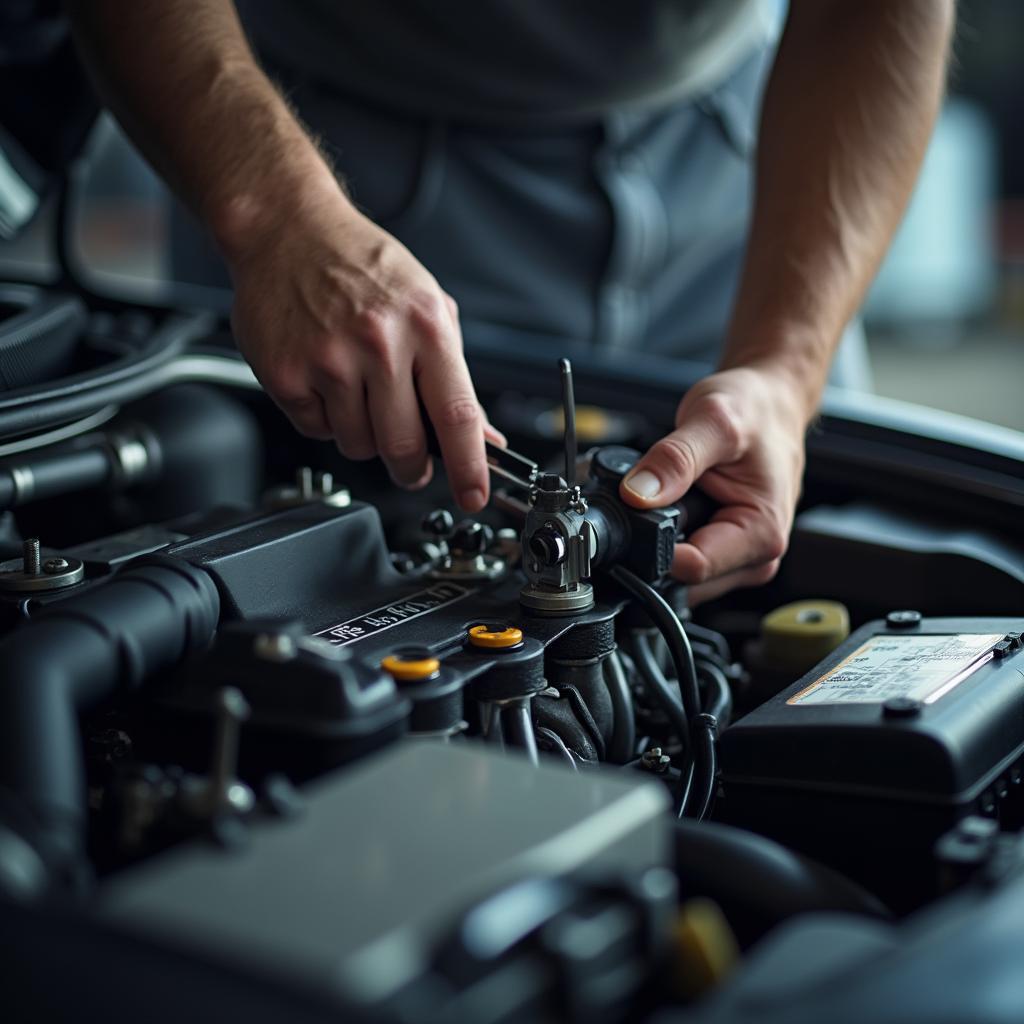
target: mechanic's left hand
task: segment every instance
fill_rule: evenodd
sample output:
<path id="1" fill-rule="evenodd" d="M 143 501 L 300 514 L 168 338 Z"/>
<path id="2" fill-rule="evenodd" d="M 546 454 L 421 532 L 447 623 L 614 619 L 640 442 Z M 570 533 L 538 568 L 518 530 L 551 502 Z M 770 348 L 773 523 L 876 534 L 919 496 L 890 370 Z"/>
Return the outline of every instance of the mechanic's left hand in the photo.
<path id="1" fill-rule="evenodd" d="M 760 366 L 728 369 L 705 378 L 686 393 L 676 413 L 677 429 L 652 447 L 621 485 L 621 498 L 634 507 L 651 508 L 676 502 L 695 484 L 722 506 L 709 521 L 676 547 L 672 574 L 690 587 L 690 604 L 714 598 L 734 588 L 762 584 L 774 577 L 787 545 L 803 475 L 806 416 L 791 379 L 772 369 Z"/>

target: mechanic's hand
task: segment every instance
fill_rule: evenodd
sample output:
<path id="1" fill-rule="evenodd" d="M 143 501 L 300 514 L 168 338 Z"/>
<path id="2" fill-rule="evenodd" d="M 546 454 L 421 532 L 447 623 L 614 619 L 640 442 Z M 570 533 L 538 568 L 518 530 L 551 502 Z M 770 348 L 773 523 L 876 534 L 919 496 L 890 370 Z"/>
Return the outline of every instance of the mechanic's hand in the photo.
<path id="1" fill-rule="evenodd" d="M 229 261 L 236 290 L 232 321 L 237 344 L 263 386 L 303 435 L 324 440 L 333 439 L 344 456 L 361 461 L 380 454 L 396 484 L 412 488 L 426 485 L 432 473 L 417 396 L 421 398 L 437 434 L 453 494 L 465 511 L 478 511 L 487 501 L 489 482 L 484 446 L 485 430 L 493 440 L 503 440 L 486 423 L 465 364 L 456 304 L 404 246 L 353 208 L 341 195 L 323 198 L 314 208 L 295 211 L 258 245 Z"/>
<path id="2" fill-rule="evenodd" d="M 690 603 L 708 600 L 734 588 L 765 583 L 774 576 L 787 545 L 803 474 L 805 419 L 791 383 L 782 375 L 765 368 L 741 368 L 725 370 L 705 378 L 686 393 L 676 414 L 677 429 L 652 447 L 621 485 L 621 496 L 628 504 L 641 508 L 662 506 L 678 500 L 695 484 L 723 507 L 704 525 L 676 547 L 672 575 L 690 586 Z"/>

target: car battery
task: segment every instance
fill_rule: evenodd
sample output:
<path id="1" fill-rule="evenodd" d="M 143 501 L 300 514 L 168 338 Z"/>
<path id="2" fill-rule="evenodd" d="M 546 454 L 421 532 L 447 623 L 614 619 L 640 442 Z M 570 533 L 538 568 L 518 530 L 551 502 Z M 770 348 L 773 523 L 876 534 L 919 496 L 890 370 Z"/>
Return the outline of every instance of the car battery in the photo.
<path id="1" fill-rule="evenodd" d="M 967 814 L 996 816 L 1006 828 L 1021 825 L 1021 767 L 1024 754 L 1024 619 L 947 618 L 925 619 L 915 612 L 893 612 L 887 619 L 865 625 L 804 677 L 728 728 L 720 738 L 721 796 L 715 817 L 768 835 L 840 869 L 868 886 L 899 910 L 911 909 L 935 892 L 937 871 L 930 870 L 936 840 Z"/>

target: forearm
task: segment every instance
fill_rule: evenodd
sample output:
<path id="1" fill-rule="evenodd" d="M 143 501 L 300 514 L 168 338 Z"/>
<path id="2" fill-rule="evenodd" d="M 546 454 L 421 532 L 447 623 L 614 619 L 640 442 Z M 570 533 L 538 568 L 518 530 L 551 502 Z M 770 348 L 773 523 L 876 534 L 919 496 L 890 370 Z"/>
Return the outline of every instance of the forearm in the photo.
<path id="1" fill-rule="evenodd" d="M 324 198 L 338 199 L 340 188 L 312 141 L 254 60 L 231 0 L 212 0 L 168 3 L 164 0 L 68 0 L 76 38 L 102 96 L 144 154 L 212 232 L 229 259 L 258 243 L 261 235 L 272 232 L 286 205 L 291 217 Z"/>
<path id="2" fill-rule="evenodd" d="M 761 121 L 754 216 L 743 275 L 721 368 L 763 365 L 794 380 L 807 419 L 813 416 L 840 333 L 858 307 L 902 214 L 921 162 L 942 95 L 954 0 L 794 0 L 765 97 Z"/>

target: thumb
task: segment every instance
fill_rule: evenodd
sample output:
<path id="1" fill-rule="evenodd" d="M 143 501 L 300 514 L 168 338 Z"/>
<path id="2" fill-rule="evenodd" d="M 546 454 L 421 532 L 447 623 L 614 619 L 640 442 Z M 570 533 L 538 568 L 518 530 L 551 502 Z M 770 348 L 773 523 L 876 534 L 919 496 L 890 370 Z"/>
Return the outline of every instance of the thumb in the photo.
<path id="1" fill-rule="evenodd" d="M 735 461 L 740 455 L 739 429 L 727 404 L 719 396 L 709 395 L 686 411 L 685 422 L 650 448 L 620 485 L 620 495 L 626 503 L 639 508 L 652 508 L 669 504 L 681 498 L 706 471 L 717 465 Z"/>

